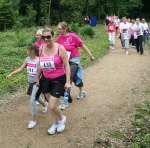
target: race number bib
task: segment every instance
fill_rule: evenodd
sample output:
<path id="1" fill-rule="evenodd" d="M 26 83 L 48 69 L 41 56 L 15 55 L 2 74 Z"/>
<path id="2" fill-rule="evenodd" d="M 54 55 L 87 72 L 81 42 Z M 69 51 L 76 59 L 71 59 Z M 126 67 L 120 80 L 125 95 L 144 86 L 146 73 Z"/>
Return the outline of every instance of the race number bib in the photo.
<path id="1" fill-rule="evenodd" d="M 109 26 L 109 31 L 114 31 L 114 27 L 113 26 Z"/>
<path id="2" fill-rule="evenodd" d="M 54 57 L 49 57 L 47 58 L 43 57 L 42 59 L 41 57 L 40 64 L 41 68 L 45 70 L 50 70 L 55 69 Z"/>
<path id="3" fill-rule="evenodd" d="M 29 75 L 30 76 L 35 76 L 37 73 L 37 68 L 36 64 L 33 64 L 27 63 L 27 72 Z"/>
<path id="4" fill-rule="evenodd" d="M 129 31 L 127 29 L 123 29 L 123 33 L 127 33 Z"/>

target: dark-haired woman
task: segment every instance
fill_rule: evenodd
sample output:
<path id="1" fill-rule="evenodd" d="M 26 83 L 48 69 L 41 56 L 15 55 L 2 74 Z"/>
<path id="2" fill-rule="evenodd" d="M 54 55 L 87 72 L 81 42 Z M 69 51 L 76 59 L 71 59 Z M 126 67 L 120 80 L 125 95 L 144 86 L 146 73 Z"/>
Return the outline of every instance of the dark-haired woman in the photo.
<path id="1" fill-rule="evenodd" d="M 39 83 L 43 94 L 44 94 L 46 98 L 49 102 L 49 108 L 52 114 L 51 114 L 54 118 L 55 119 L 53 124 L 52 125 L 48 130 L 48 134 L 52 135 L 56 133 L 60 133 L 64 131 L 65 127 L 66 120 L 66 116 L 62 115 L 59 109 L 58 108 L 58 103 L 60 96 L 62 96 L 64 95 L 64 91 L 70 88 L 71 87 L 70 82 L 70 70 L 69 63 L 67 58 L 67 54 L 63 46 L 62 46 L 54 41 L 53 36 L 54 34 L 51 28 L 47 28 L 45 29 L 44 29 L 42 37 L 46 44 L 42 48 L 40 54 L 40 71 L 39 75 L 43 74 L 42 75 L 42 77 Z"/>

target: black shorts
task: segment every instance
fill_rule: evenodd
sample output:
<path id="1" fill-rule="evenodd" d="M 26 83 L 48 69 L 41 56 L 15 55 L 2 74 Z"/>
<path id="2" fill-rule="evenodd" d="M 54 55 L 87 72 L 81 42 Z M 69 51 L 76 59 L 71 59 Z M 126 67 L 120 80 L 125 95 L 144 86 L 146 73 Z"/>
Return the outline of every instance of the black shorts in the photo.
<path id="1" fill-rule="evenodd" d="M 78 68 L 78 64 L 71 62 L 70 62 L 71 76 L 71 81 L 75 83 L 74 84 L 78 87 L 83 87 L 83 82 L 81 81 L 82 82 L 77 85 L 76 84 L 77 74 Z"/>
<path id="2" fill-rule="evenodd" d="M 64 94 L 65 89 L 64 88 L 66 81 L 66 75 L 62 75 L 64 76 L 61 76 L 57 78 L 52 80 L 44 77 L 43 75 L 40 81 L 40 88 L 42 92 L 42 93 L 47 94 L 45 93 L 50 93 L 51 96 L 58 98 L 61 96 L 65 95 Z"/>

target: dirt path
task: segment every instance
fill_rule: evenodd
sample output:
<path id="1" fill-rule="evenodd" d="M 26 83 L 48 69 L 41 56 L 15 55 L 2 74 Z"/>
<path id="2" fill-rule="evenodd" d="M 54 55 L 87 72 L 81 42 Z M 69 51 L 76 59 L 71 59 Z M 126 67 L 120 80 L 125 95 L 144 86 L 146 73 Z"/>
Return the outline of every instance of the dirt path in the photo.
<path id="1" fill-rule="evenodd" d="M 148 51 L 142 56 L 136 54 L 135 49 L 130 49 L 130 53 L 128 56 L 124 54 L 123 50 L 118 47 L 115 52 L 111 52 L 102 59 L 92 66 L 85 70 L 85 88 L 88 93 L 88 97 L 80 101 L 75 100 L 73 104 L 64 112 L 68 116 L 68 120 L 65 132 L 61 134 L 53 136 L 47 136 L 47 129 L 51 122 L 50 116 L 41 113 L 41 109 L 39 109 L 39 125 L 35 129 L 31 130 L 27 130 L 26 127 L 27 122 L 30 116 L 29 101 L 24 97 L 20 98 L 22 103 L 9 105 L 9 110 L 0 113 L 0 148 L 92 148 L 94 142 L 96 138 L 107 130 L 126 126 L 131 116 L 134 109 L 135 104 L 140 103 L 144 98 L 144 91 L 150 81 L 149 77 L 150 71 L 150 55 Z M 74 89 L 74 97 L 76 94 L 76 89 Z"/>

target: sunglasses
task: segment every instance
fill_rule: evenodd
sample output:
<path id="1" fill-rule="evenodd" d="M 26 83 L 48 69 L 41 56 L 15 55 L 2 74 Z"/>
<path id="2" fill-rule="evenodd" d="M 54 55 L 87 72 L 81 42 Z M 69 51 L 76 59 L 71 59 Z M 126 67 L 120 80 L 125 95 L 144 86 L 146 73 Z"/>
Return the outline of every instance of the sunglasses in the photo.
<path id="1" fill-rule="evenodd" d="M 45 40 L 49 40 L 53 37 L 51 36 L 42 36 L 42 39 Z"/>

